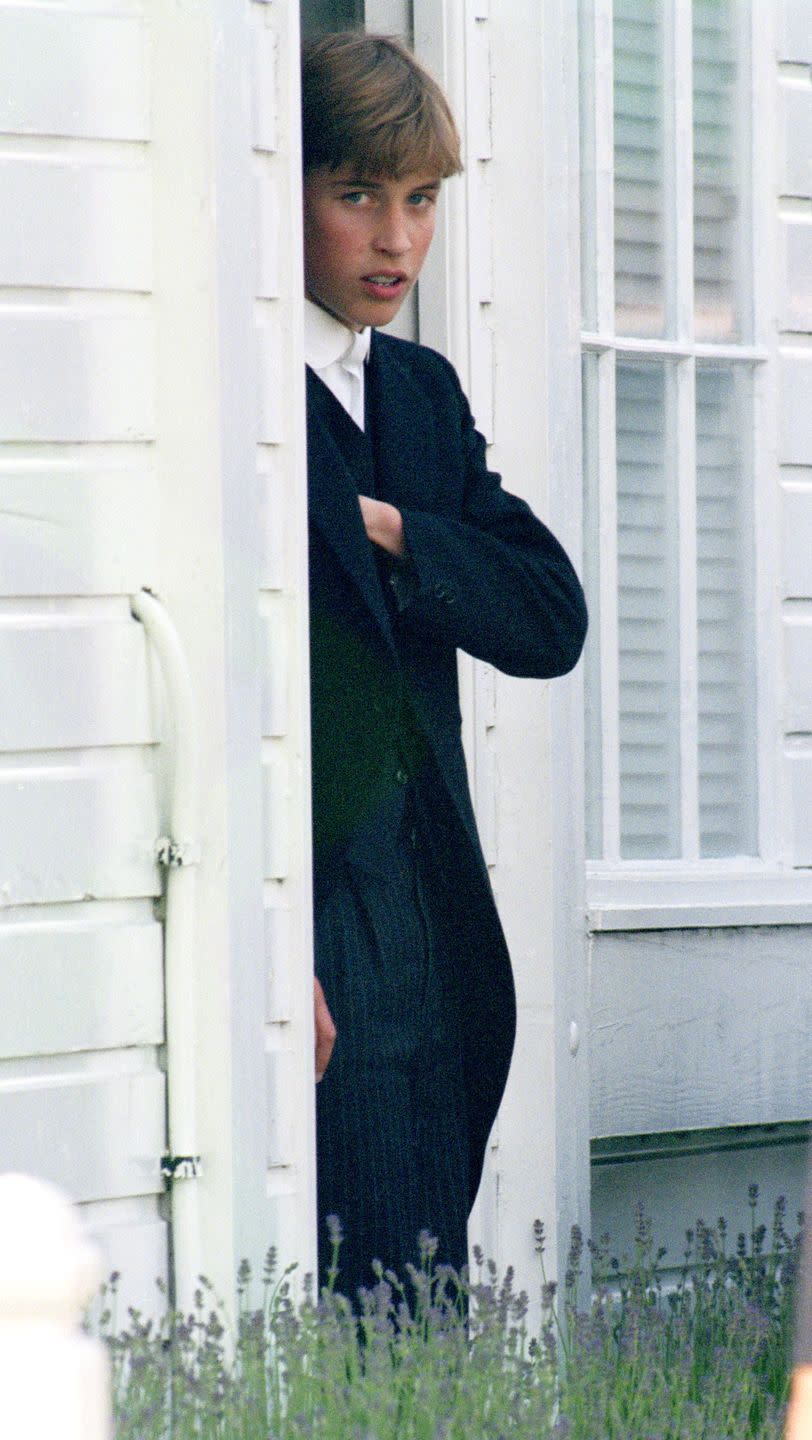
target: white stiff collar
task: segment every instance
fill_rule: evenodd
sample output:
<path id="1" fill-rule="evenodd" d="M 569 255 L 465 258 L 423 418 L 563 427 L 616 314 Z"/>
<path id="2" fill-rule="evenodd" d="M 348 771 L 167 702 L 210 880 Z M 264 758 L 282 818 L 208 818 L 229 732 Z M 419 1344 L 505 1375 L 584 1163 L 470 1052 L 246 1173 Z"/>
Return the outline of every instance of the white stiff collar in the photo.
<path id="1" fill-rule="evenodd" d="M 318 372 L 337 362 L 341 362 L 349 368 L 361 367 L 368 357 L 371 340 L 371 326 L 356 332 L 314 302 L 306 297 L 304 315 L 304 343 L 306 363 L 314 370 Z"/>

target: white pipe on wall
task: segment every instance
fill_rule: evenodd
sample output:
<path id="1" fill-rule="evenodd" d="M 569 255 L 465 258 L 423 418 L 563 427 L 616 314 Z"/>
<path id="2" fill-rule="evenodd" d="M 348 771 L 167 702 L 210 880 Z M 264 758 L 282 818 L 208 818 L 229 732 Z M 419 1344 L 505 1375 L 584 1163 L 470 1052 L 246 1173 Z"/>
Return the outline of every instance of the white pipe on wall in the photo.
<path id="1" fill-rule="evenodd" d="M 172 781 L 168 816 L 169 834 L 157 840 L 156 858 L 166 869 L 166 906 L 164 944 L 169 1155 L 164 1165 L 171 1191 L 173 1269 L 176 1304 L 185 1309 L 191 1308 L 200 1270 L 200 1232 L 197 1179 L 200 1174 L 196 1111 L 195 1050 L 197 1033 L 195 977 L 195 899 L 196 869 L 200 856 L 199 827 L 199 755 L 196 708 L 190 672 L 177 630 L 160 599 L 146 588 L 131 597 L 131 612 L 142 624 L 158 656 L 166 686 L 173 733 Z"/>

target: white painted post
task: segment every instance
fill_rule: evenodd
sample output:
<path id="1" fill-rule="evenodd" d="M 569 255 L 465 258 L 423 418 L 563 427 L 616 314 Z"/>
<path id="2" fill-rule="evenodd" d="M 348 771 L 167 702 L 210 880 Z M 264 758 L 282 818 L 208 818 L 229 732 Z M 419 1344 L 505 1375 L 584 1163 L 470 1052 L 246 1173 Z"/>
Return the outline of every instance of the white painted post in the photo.
<path id="1" fill-rule="evenodd" d="M 100 1280 L 100 1261 L 94 1248 L 84 1239 L 73 1207 L 63 1193 L 50 1184 L 23 1174 L 0 1174 L 0 1435 L 11 1440 L 111 1440 L 110 1387 L 107 1356 L 103 1344 L 78 1331 L 81 1310 Z"/>

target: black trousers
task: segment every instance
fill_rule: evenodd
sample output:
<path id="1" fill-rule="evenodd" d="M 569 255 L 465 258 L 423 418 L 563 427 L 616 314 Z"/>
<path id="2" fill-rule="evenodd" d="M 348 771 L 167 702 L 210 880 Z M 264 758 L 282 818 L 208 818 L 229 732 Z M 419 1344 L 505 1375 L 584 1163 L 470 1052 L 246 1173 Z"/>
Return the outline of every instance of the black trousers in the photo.
<path id="1" fill-rule="evenodd" d="M 332 1059 L 316 1091 L 320 1285 L 325 1283 L 332 1253 L 325 1218 L 338 1215 L 343 1232 L 336 1289 L 356 1301 L 358 1287 L 376 1283 L 371 1263 L 376 1258 L 406 1281 L 406 1262 L 418 1263 L 418 1234 L 426 1229 L 439 1243 L 434 1263 L 448 1263 L 459 1269 L 467 1260 L 468 1163 L 465 1100 L 457 1005 L 448 957 L 432 912 L 432 886 L 418 810 L 410 789 L 395 796 L 388 814 L 377 817 L 377 832 L 365 849 L 373 860 L 348 865 L 346 881 L 334 888 L 316 910 L 316 969 L 338 1032 Z"/>

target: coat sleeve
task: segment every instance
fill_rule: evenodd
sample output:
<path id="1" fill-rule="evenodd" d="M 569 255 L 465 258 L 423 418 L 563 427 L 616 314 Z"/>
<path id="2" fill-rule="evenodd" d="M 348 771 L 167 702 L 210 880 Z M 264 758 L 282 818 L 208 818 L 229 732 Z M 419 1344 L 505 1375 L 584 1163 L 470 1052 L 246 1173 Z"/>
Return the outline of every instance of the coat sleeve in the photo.
<path id="1" fill-rule="evenodd" d="M 402 509 L 407 561 L 393 572 L 392 582 L 405 626 L 417 626 L 510 674 L 521 676 L 548 677 L 567 673 L 579 659 L 586 633 L 587 613 L 582 588 L 564 549 L 524 501 L 502 490 L 500 477 L 487 469 L 484 437 L 476 430 L 469 406 L 452 369 L 448 366 L 455 390 L 460 435 L 448 436 L 450 444 L 461 446 L 464 469 L 463 503 L 458 517 L 414 509 Z"/>

